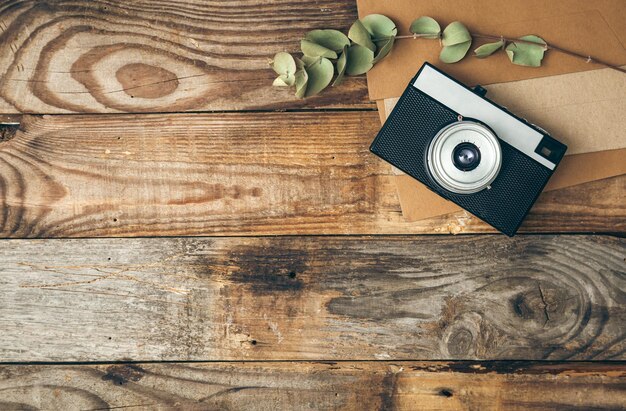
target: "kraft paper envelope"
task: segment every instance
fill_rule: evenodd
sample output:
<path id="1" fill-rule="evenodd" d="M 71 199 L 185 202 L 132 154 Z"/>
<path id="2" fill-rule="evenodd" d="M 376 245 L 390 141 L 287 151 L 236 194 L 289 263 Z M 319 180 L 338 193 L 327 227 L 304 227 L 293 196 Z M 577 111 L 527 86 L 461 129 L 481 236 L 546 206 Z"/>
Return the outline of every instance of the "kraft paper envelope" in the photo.
<path id="1" fill-rule="evenodd" d="M 442 27 L 455 20 L 461 21 L 473 32 L 514 38 L 528 34 L 538 34 L 549 43 L 585 55 L 589 55 L 615 65 L 626 65 L 626 0 L 620 0 L 445 0 L 356 0 L 360 17 L 374 13 L 380 13 L 388 16 L 396 23 L 400 35 L 408 35 L 411 22 L 419 16 L 428 15 L 438 20 Z M 483 60 L 471 57 L 473 49 L 485 41 L 475 41 L 466 58 L 455 64 L 438 63 L 440 48 L 438 41 L 425 39 L 400 39 L 395 42 L 393 52 L 367 73 L 370 98 L 376 100 L 400 96 L 408 82 L 415 74 L 424 61 L 429 61 L 459 80 L 469 85 L 498 83 L 595 69 L 603 67 L 595 64 L 551 50 L 547 52 L 540 68 L 531 68 L 513 65 L 509 61 L 506 53 L 500 52 Z M 579 89 L 581 93 L 590 91 Z"/>
<path id="2" fill-rule="evenodd" d="M 580 72 L 603 67 L 552 51 L 546 54 L 541 68 L 534 69 L 512 65 L 503 52 L 482 60 L 469 56 L 459 63 L 448 65 L 437 62 L 440 47 L 437 41 L 405 39 L 397 41 L 391 54 L 367 74 L 370 98 L 376 100 L 382 122 L 386 119 L 385 108 L 382 99 L 399 96 L 424 61 L 429 61 L 469 85 L 501 83 L 536 78 L 536 83 L 492 85 L 489 97 L 547 129 L 559 139 L 558 132 L 572 135 L 577 140 L 567 154 L 589 152 L 585 154 L 568 155 L 562 162 L 546 190 L 561 188 L 626 173 L 624 158 L 626 148 L 605 152 L 593 152 L 611 148 L 626 147 L 625 139 L 619 132 L 624 129 L 623 99 L 613 108 L 609 103 L 600 101 L 602 96 L 596 93 L 598 81 L 601 91 L 617 87 L 608 94 L 614 98 L 623 92 L 625 82 L 608 85 L 604 73 L 587 80 L 587 86 L 569 83 L 566 90 L 559 84 L 552 84 L 557 74 Z M 494 0 L 396 0 L 392 1 L 370 0 L 357 0 L 360 17 L 374 13 L 385 14 L 395 21 L 401 34 L 407 34 L 411 21 L 422 15 L 428 15 L 438 20 L 443 26 L 454 20 L 463 21 L 472 32 L 516 37 L 527 34 L 539 34 L 549 43 L 583 54 L 588 54 L 614 65 L 626 65 L 626 0 L 550 0 L 509 0 L 505 2 Z M 437 196 L 411 177 L 404 175 L 396 177 L 404 216 L 412 221 L 457 211 L 459 207 Z M 546 91 L 541 97 L 544 105 L 533 105 L 534 94 L 528 93 L 525 100 L 516 100 L 506 93 L 519 92 L 528 87 Z M 582 139 L 590 130 L 596 132 L 587 136 L 588 140 Z M 597 132 L 603 129 L 608 131 L 608 136 Z M 482 43 L 474 42 L 472 49 Z M 613 119 L 607 125 L 605 119 Z"/>
<path id="3" fill-rule="evenodd" d="M 554 190 L 605 178 L 626 174 L 626 148 L 613 150 L 569 155 L 565 156 L 544 191 Z M 431 191 L 418 181 L 394 168 L 398 194 L 404 218 L 408 221 L 414 221 L 460 211 L 460 207 L 453 203 L 444 199 Z M 383 123 L 388 115 L 398 99 L 388 99 L 376 102 Z"/>

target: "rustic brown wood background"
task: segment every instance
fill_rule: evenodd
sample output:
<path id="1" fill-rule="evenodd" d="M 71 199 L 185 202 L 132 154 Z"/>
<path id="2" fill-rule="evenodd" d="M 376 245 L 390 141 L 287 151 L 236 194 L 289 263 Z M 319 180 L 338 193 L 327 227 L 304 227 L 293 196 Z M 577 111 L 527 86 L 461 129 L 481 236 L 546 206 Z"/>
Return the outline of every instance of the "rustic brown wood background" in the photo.
<path id="1" fill-rule="evenodd" d="M 508 239 L 465 212 L 412 223 L 403 220 L 389 166 L 368 153 L 368 145 L 380 126 L 374 103 L 368 102 L 365 78 L 352 78 L 312 99 L 296 100 L 289 90 L 272 89 L 267 61 L 277 50 L 295 51 L 304 32 L 314 28 L 347 29 L 357 15 L 354 1 L 266 0 L 217 1 L 3 0 L 0 4 L 0 315 L 0 408 L 5 409 L 381 409 L 618 409 L 626 407 L 626 218 L 626 177 L 622 176 L 543 194 L 516 238 Z"/>

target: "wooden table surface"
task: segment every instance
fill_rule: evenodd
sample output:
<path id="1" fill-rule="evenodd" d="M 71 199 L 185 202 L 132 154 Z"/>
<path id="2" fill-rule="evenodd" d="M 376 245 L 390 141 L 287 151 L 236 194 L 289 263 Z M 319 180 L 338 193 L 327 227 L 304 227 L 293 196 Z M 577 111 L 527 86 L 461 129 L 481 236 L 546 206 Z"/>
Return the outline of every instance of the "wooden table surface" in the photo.
<path id="1" fill-rule="evenodd" d="M 508 239 L 465 212 L 409 223 L 403 219 L 390 167 L 367 152 L 380 123 L 375 105 L 368 100 L 365 78 L 352 78 L 314 98 L 297 101 L 290 90 L 274 89 L 267 61 L 278 50 L 296 51 L 304 32 L 318 27 L 346 30 L 357 16 L 354 1 L 267 0 L 224 1 L 2 0 L 0 8 L 0 132 L 0 409 L 31 409 L 424 409 L 621 408 L 626 406 L 626 284 L 626 176 L 622 176 L 543 194 L 516 237 Z"/>

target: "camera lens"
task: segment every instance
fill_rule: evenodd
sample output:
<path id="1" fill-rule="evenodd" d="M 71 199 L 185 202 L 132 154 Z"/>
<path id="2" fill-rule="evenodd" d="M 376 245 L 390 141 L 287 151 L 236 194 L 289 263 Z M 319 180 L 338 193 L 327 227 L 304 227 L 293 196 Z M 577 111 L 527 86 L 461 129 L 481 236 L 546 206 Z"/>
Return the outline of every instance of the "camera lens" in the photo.
<path id="1" fill-rule="evenodd" d="M 429 173 L 435 183 L 445 190 L 457 194 L 472 194 L 488 188 L 498 175 L 502 164 L 502 155 L 499 140 L 492 130 L 480 123 L 469 120 L 463 120 L 448 125 L 439 130 L 430 143 L 426 158 Z"/>
<path id="2" fill-rule="evenodd" d="M 467 142 L 463 142 L 454 148 L 452 156 L 455 167 L 462 171 L 470 171 L 475 169 L 480 163 L 481 158 L 480 151 L 477 146 L 471 143 Z"/>

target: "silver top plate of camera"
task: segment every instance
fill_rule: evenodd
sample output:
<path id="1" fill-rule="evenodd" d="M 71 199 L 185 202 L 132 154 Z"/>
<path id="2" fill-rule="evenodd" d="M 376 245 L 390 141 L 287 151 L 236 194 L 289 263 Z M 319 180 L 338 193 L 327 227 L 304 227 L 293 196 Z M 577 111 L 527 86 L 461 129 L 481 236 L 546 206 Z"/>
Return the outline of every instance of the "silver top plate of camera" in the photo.
<path id="1" fill-rule="evenodd" d="M 500 145 L 496 136 L 488 127 L 473 121 L 458 121 L 441 129 L 430 143 L 427 155 L 428 168 L 434 180 L 446 190 L 460 194 L 471 194 L 488 188 L 497 176 L 502 163 L 502 157 Z"/>
<path id="2" fill-rule="evenodd" d="M 535 152 L 536 148 L 539 146 L 544 135 L 532 127 L 510 114 L 487 99 L 483 98 L 461 84 L 426 64 L 414 82 L 413 86 L 464 117 L 476 118 L 485 123 L 502 140 L 549 169 L 553 170 L 557 167 L 555 163 Z"/>

